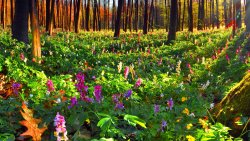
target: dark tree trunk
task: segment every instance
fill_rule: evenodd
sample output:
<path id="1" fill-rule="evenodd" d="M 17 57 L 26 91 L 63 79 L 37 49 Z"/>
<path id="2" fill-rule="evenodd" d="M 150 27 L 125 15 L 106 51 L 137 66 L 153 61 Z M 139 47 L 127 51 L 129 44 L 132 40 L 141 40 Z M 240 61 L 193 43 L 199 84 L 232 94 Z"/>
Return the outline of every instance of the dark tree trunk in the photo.
<path id="1" fill-rule="evenodd" d="M 248 0 L 246 2 L 246 6 L 245 7 L 247 15 L 246 14 L 245 20 L 246 28 L 246 32 L 250 32 L 250 1 Z"/>
<path id="2" fill-rule="evenodd" d="M 129 21 L 129 15 L 130 11 L 128 10 L 130 10 L 130 6 L 131 0 L 128 0 L 126 8 L 126 12 L 125 23 L 125 32 L 127 32 L 127 29 Z M 125 10 L 125 9 L 124 8 L 124 10 Z"/>
<path id="3" fill-rule="evenodd" d="M 73 5 L 72 7 L 73 3 L 73 0 L 69 0 L 70 4 L 69 18 L 69 31 L 71 31 L 72 19 L 72 9 Z"/>
<path id="4" fill-rule="evenodd" d="M 97 0 L 94 0 L 94 4 L 93 13 L 93 31 L 96 31 L 97 29 Z"/>
<path id="5" fill-rule="evenodd" d="M 130 7 L 129 20 L 129 29 L 131 33 L 132 31 L 132 21 L 133 11 L 134 7 L 133 0 L 132 1 Z"/>
<path id="6" fill-rule="evenodd" d="M 186 6 L 186 0 L 184 0 L 183 10 L 182 21 L 182 32 L 184 29 L 185 18 Z"/>
<path id="7" fill-rule="evenodd" d="M 201 30 L 204 28 L 204 19 L 205 15 L 204 10 L 205 12 L 204 6 L 205 2 L 204 4 L 204 0 L 199 0 L 199 12 L 198 16 L 199 14 L 198 19 L 198 28 L 196 29 Z"/>
<path id="8" fill-rule="evenodd" d="M 51 0 L 46 0 L 46 31 L 48 32 L 49 31 L 50 17 L 50 12 L 51 4 Z"/>
<path id="9" fill-rule="evenodd" d="M 90 17 L 90 0 L 88 0 L 88 1 L 85 14 L 86 14 L 85 18 L 86 17 L 85 21 L 86 20 L 85 24 L 86 26 L 86 30 L 89 31 L 90 31 L 90 19 L 89 21 Z"/>
<path id="10" fill-rule="evenodd" d="M 227 6 L 227 0 L 224 0 L 223 4 L 224 8 L 224 20 L 225 28 L 227 26 L 228 22 L 228 18 L 227 9 L 228 11 Z"/>
<path id="11" fill-rule="evenodd" d="M 232 1 L 234 0 L 230 0 L 229 5 L 229 15 L 228 13 L 229 17 L 229 23 L 233 21 L 233 12 L 232 14 L 233 10 L 232 3 L 233 5 Z"/>
<path id="12" fill-rule="evenodd" d="M 55 0 L 52 0 L 51 6 L 51 10 L 49 24 L 49 35 L 52 35 L 53 31 L 54 23 L 55 19 L 54 21 L 54 14 L 55 4 Z"/>
<path id="13" fill-rule="evenodd" d="M 2 0 L 2 7 L 1 11 L 2 9 L 1 14 L 1 21 L 3 29 L 5 29 L 6 23 L 6 8 L 5 4 L 6 6 L 5 0 Z"/>
<path id="14" fill-rule="evenodd" d="M 168 38 L 168 42 L 172 42 L 171 41 L 176 39 L 176 34 L 177 18 L 177 13 L 178 15 L 177 11 L 178 13 L 177 9 L 178 5 L 178 0 L 171 0 L 171 4 L 170 15 L 170 20 L 169 29 Z"/>
<path id="15" fill-rule="evenodd" d="M 238 0 L 236 3 L 236 24 L 238 28 L 241 28 L 242 26 L 242 22 L 241 17 L 242 19 L 241 12 L 241 1 Z"/>
<path id="16" fill-rule="evenodd" d="M 108 0 L 108 4 L 107 15 L 108 15 L 107 20 L 107 28 L 109 31 L 110 25 L 110 11 L 109 13 L 110 9 L 110 0 Z"/>
<path id="17" fill-rule="evenodd" d="M 101 31 L 101 13 L 100 8 L 101 10 L 101 5 L 100 0 L 97 2 L 99 3 L 97 7 L 98 15 L 98 30 Z"/>
<path id="18" fill-rule="evenodd" d="M 112 13 L 112 30 L 116 29 L 115 28 L 116 14 L 115 16 L 116 11 L 115 0 L 113 0 L 113 4 Z"/>
<path id="19" fill-rule="evenodd" d="M 114 37 L 118 38 L 120 36 L 120 32 L 121 20 L 122 9 L 124 0 L 118 0 L 118 4 L 117 15 L 116 19 L 115 28 Z"/>
<path id="20" fill-rule="evenodd" d="M 212 10 L 211 11 L 212 15 L 211 18 L 212 16 L 211 20 L 212 19 L 211 23 L 212 21 L 212 28 L 214 29 L 215 24 L 215 20 L 214 7 L 214 0 L 211 0 L 212 6 L 211 4 Z"/>
<path id="21" fill-rule="evenodd" d="M 75 12 L 76 10 L 75 15 L 75 19 L 74 17 L 75 21 L 75 33 L 79 33 L 79 29 L 80 19 L 80 13 L 81 9 L 79 8 L 81 8 L 81 4 L 82 4 L 81 0 L 77 0 L 76 3 L 77 1 L 77 6 L 75 8 Z"/>
<path id="22" fill-rule="evenodd" d="M 169 7 L 169 0 L 165 0 L 165 11 L 166 19 L 165 17 L 166 21 L 166 32 L 168 32 L 169 28 L 169 15 L 168 11 Z"/>
<path id="23" fill-rule="evenodd" d="M 144 23 L 143 30 L 143 34 L 147 34 L 148 32 L 148 0 L 145 0 L 144 13 Z"/>
<path id="24" fill-rule="evenodd" d="M 14 16 L 14 0 L 11 0 L 11 24 L 13 24 Z"/>
<path id="25" fill-rule="evenodd" d="M 139 0 L 135 0 L 135 29 L 137 33 L 138 31 L 138 27 L 139 13 Z"/>
<path id="26" fill-rule="evenodd" d="M 189 4 L 188 8 L 189 6 L 188 11 L 189 18 L 188 16 L 189 20 L 188 18 L 189 23 L 188 21 L 189 26 L 188 24 L 189 28 L 187 29 L 191 32 L 193 32 L 193 11 L 192 4 L 192 0 L 189 0 L 188 4 L 189 2 Z"/>
<path id="27" fill-rule="evenodd" d="M 150 9 L 149 18 L 150 28 L 152 29 L 152 33 L 154 29 L 154 24 L 153 26 L 154 22 L 154 0 L 152 0 L 151 3 Z M 148 30 L 149 32 L 149 27 Z"/>
<path id="28" fill-rule="evenodd" d="M 217 29 L 221 28 L 220 27 L 219 13 L 219 4 L 218 0 L 216 0 L 216 21 Z"/>
<path id="29" fill-rule="evenodd" d="M 14 19 L 12 27 L 12 37 L 27 44 L 28 44 L 29 40 L 28 39 L 28 22 L 29 4 L 29 0 L 16 0 L 15 5 L 15 12 Z"/>
<path id="30" fill-rule="evenodd" d="M 236 22 L 236 0 L 233 0 L 233 16 L 232 14 L 233 18 L 233 22 L 234 20 L 233 25 L 232 31 L 233 37 L 235 35 L 236 25 L 235 20 Z"/>
<path id="31" fill-rule="evenodd" d="M 177 8 L 177 29 L 175 30 L 180 31 L 181 25 L 181 1 L 179 0 Z"/>
<path id="32" fill-rule="evenodd" d="M 41 47 L 40 36 L 39 25 L 37 12 L 36 5 L 36 0 L 30 0 L 30 5 L 29 9 L 30 7 L 30 12 L 32 32 L 32 53 L 33 61 L 39 63 L 40 63 L 41 59 L 40 61 L 41 55 Z"/>

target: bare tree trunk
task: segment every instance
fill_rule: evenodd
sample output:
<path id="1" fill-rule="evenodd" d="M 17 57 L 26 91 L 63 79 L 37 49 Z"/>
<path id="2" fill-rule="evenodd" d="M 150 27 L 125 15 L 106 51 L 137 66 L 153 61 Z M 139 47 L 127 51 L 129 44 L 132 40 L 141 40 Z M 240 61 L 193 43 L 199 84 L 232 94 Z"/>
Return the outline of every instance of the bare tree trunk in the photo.
<path id="1" fill-rule="evenodd" d="M 215 20 L 214 7 L 214 0 L 211 0 L 212 6 L 212 12 L 211 10 L 212 14 L 212 26 L 213 30 L 215 25 L 213 24 L 215 24 Z"/>
<path id="2" fill-rule="evenodd" d="M 14 0 L 11 0 L 11 24 L 13 24 L 14 16 Z"/>
<path id="3" fill-rule="evenodd" d="M 148 0 L 145 0 L 144 13 L 144 23 L 143 30 L 143 34 L 147 34 L 148 32 Z"/>
<path id="4" fill-rule="evenodd" d="M 51 4 L 51 0 L 46 0 L 46 31 L 49 32 L 50 16 L 51 15 L 50 12 Z"/>
<path id="5" fill-rule="evenodd" d="M 14 19 L 12 27 L 12 37 L 27 44 L 28 44 L 29 41 L 28 36 L 28 22 L 29 4 L 29 0 L 16 0 L 15 3 L 15 12 Z"/>
<path id="6" fill-rule="evenodd" d="M 116 14 L 115 16 L 116 11 L 115 0 L 113 0 L 113 4 L 112 13 L 112 30 L 116 29 L 115 28 Z"/>
<path id="7" fill-rule="evenodd" d="M 5 0 L 2 0 L 2 7 L 1 11 L 2 9 L 1 16 L 1 21 L 3 29 L 5 29 L 6 24 L 5 20 L 6 21 L 5 17 L 6 19 L 6 5 L 5 7 L 6 3 L 5 5 Z"/>
<path id="8" fill-rule="evenodd" d="M 86 17 L 85 21 L 86 20 L 85 24 L 86 26 L 86 30 L 89 31 L 90 31 L 90 19 L 89 21 L 90 17 L 90 0 L 88 0 L 88 1 L 87 5 L 86 10 L 85 14 L 86 13 L 85 19 Z"/>
<path id="9" fill-rule="evenodd" d="M 49 35 L 52 35 L 53 31 L 54 21 L 54 14 L 55 4 L 55 0 L 52 0 L 51 7 L 50 17 L 49 24 Z"/>
<path id="10" fill-rule="evenodd" d="M 246 8 L 246 13 L 247 15 L 245 17 L 246 31 L 246 32 L 250 32 L 250 1 L 248 0 L 246 2 L 245 10 Z"/>
<path id="11" fill-rule="evenodd" d="M 232 31 L 233 37 L 235 35 L 236 25 L 235 20 L 236 22 L 236 0 L 233 0 L 233 16 L 232 14 L 233 18 L 233 27 Z"/>
<path id="12" fill-rule="evenodd" d="M 124 0 L 118 0 L 118 5 L 117 14 L 115 28 L 114 37 L 118 38 L 120 36 L 120 32 L 121 20 L 122 9 Z"/>
<path id="13" fill-rule="evenodd" d="M 177 12 L 178 4 L 178 0 L 171 0 L 171 4 L 170 15 L 170 20 L 169 29 L 168 38 L 168 42 L 170 42 L 176 39 L 176 34 L 177 18 L 178 10 Z"/>
<path id="14" fill-rule="evenodd" d="M 139 0 L 135 0 L 135 24 L 134 28 L 135 26 L 135 31 L 138 32 L 138 27 L 139 13 Z"/>
<path id="15" fill-rule="evenodd" d="M 130 8 L 129 21 L 129 29 L 131 33 L 132 31 L 132 19 L 134 6 L 133 0 L 132 0 Z"/>
<path id="16" fill-rule="evenodd" d="M 94 0 L 94 4 L 93 13 L 93 31 L 96 31 L 97 29 L 97 0 Z"/>
<path id="17" fill-rule="evenodd" d="M 182 32 L 184 29 L 185 18 L 186 6 L 186 0 L 184 0 L 183 10 L 182 21 Z"/>
<path id="18" fill-rule="evenodd" d="M 150 27 L 149 29 L 148 27 L 148 32 L 150 28 L 151 28 L 151 29 L 153 33 L 154 27 L 153 28 L 154 24 L 153 26 L 154 22 L 154 0 L 152 0 L 151 3 L 149 15 L 149 19 Z"/>
<path id="19" fill-rule="evenodd" d="M 72 7 L 73 3 L 73 0 L 68 1 L 70 2 L 70 10 L 69 15 L 70 13 L 69 18 L 69 31 L 71 31 L 72 19 L 72 9 L 73 5 Z"/>
<path id="20" fill-rule="evenodd" d="M 30 0 L 30 11 L 31 19 L 32 35 L 32 51 L 33 61 L 39 63 L 41 62 L 41 51 L 40 36 L 39 25 L 37 11 L 36 7 L 35 0 Z"/>
<path id="21" fill-rule="evenodd" d="M 79 29 L 80 19 L 80 13 L 81 9 L 79 8 L 81 8 L 81 4 L 82 4 L 81 0 L 78 0 L 76 1 L 77 5 L 75 8 L 75 12 L 76 10 L 75 15 L 75 19 L 74 17 L 75 21 L 75 32 L 78 33 L 79 33 Z"/>
<path id="22" fill-rule="evenodd" d="M 242 27 L 242 23 L 241 18 L 242 18 L 241 14 L 242 16 L 241 11 L 241 1 L 236 1 L 236 24 L 238 28 L 241 28 Z"/>
<path id="23" fill-rule="evenodd" d="M 107 10 L 108 14 L 106 15 L 108 15 L 107 20 L 107 28 L 109 31 L 110 25 L 110 0 L 108 0 L 108 9 Z"/>
<path id="24" fill-rule="evenodd" d="M 216 0 L 216 21 L 217 29 L 221 28 L 220 27 L 219 13 L 219 5 L 218 0 Z"/>
<path id="25" fill-rule="evenodd" d="M 192 32 L 193 32 L 193 11 L 192 4 L 192 0 L 189 0 L 189 7 L 188 5 L 189 9 L 188 7 L 189 22 L 188 21 L 189 25 L 189 31 Z"/>

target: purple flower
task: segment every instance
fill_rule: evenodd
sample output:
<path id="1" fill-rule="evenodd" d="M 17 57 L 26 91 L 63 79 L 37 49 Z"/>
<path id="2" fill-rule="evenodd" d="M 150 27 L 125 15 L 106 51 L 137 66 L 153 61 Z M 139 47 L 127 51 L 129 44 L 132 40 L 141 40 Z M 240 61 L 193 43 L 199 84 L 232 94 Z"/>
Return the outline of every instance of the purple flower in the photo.
<path id="1" fill-rule="evenodd" d="M 160 105 L 156 105 L 155 103 L 154 108 L 154 112 L 155 114 L 159 112 L 160 110 Z"/>
<path id="2" fill-rule="evenodd" d="M 55 90 L 52 80 L 49 79 L 47 82 L 47 89 L 50 93 L 51 92 Z"/>
<path id="3" fill-rule="evenodd" d="M 139 77 L 135 84 L 135 87 L 138 88 L 141 84 L 143 80 L 140 78 Z"/>
<path id="4" fill-rule="evenodd" d="M 94 99 L 92 98 L 90 98 L 86 96 L 87 97 L 82 98 L 84 99 L 82 100 L 88 103 L 93 103 L 94 101 Z"/>
<path id="5" fill-rule="evenodd" d="M 117 102 L 115 106 L 115 109 L 124 109 L 124 106 L 122 102 Z"/>
<path id="6" fill-rule="evenodd" d="M 54 120 L 54 125 L 56 128 L 56 132 L 54 134 L 57 138 L 58 141 L 61 140 L 68 140 L 67 136 L 67 132 L 65 122 L 66 124 L 64 117 L 65 116 L 60 115 L 59 112 L 58 112 Z"/>
<path id="7" fill-rule="evenodd" d="M 164 132 L 164 131 L 167 126 L 167 122 L 164 120 L 162 120 L 161 127 L 161 131 Z"/>
<path id="8" fill-rule="evenodd" d="M 18 91 L 21 86 L 21 84 L 19 83 L 13 83 L 12 85 L 13 93 L 17 95 L 18 95 Z"/>
<path id="9" fill-rule="evenodd" d="M 171 110 L 172 110 L 174 103 L 171 97 L 170 100 L 167 101 L 168 108 Z"/>
<path id="10" fill-rule="evenodd" d="M 114 103 L 120 102 L 119 101 L 120 96 L 121 98 L 121 94 L 114 94 L 113 96 L 112 94 L 112 99 Z"/>
<path id="11" fill-rule="evenodd" d="M 130 67 L 126 66 L 124 71 L 124 75 L 125 79 L 127 79 L 129 72 L 129 68 Z"/>
<path id="12" fill-rule="evenodd" d="M 102 99 L 101 91 L 102 87 L 103 86 L 98 85 L 94 87 L 94 95 L 97 102 L 100 103 Z"/>
<path id="13" fill-rule="evenodd" d="M 67 107 L 70 109 L 76 105 L 77 105 L 78 101 L 77 103 L 77 98 L 76 97 L 72 97 L 70 101 L 71 102 L 70 106 Z"/>
<path id="14" fill-rule="evenodd" d="M 75 84 L 76 87 L 79 92 L 82 92 L 83 88 L 84 90 L 85 83 L 84 85 L 85 78 L 84 74 L 80 73 L 79 72 L 76 76 L 77 82 L 77 84 Z"/>
<path id="15" fill-rule="evenodd" d="M 131 98 L 132 92 L 132 90 L 128 90 L 124 95 L 124 96 L 127 100 L 130 96 Z"/>

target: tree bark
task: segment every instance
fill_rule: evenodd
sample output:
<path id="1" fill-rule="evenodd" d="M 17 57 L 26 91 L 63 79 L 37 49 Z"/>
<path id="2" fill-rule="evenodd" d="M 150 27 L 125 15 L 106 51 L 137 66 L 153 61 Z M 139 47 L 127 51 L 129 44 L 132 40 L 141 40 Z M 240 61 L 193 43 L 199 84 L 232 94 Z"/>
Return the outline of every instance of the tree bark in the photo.
<path id="1" fill-rule="evenodd" d="M 139 0 L 135 0 L 135 31 L 138 32 L 138 27 L 139 13 Z"/>
<path id="2" fill-rule="evenodd" d="M 113 4 L 112 13 L 112 30 L 116 29 L 115 28 L 116 15 L 115 14 L 116 11 L 115 0 L 113 0 Z"/>
<path id="3" fill-rule="evenodd" d="M 28 22 L 29 4 L 29 0 L 16 0 L 15 5 L 15 12 L 14 19 L 12 27 L 12 37 L 27 44 L 28 44 L 29 40 L 28 39 Z"/>
<path id="4" fill-rule="evenodd" d="M 188 10 L 189 20 L 188 24 L 189 22 L 189 26 L 188 30 L 191 32 L 193 32 L 193 11 L 192 4 L 192 0 L 189 0 L 189 6 Z"/>
<path id="5" fill-rule="evenodd" d="M 49 24 L 49 35 L 52 35 L 53 31 L 54 23 L 54 14 L 55 4 L 55 0 L 52 0 L 51 7 L 50 15 Z"/>
<path id="6" fill-rule="evenodd" d="M 80 0 L 75 1 L 77 2 L 77 7 L 76 5 L 75 9 L 76 7 L 75 12 L 76 10 L 75 15 L 75 33 L 79 33 L 79 29 L 80 19 L 80 13 L 81 9 L 79 8 L 81 8 L 81 4 L 82 4 L 81 0 Z"/>
<path id="7" fill-rule="evenodd" d="M 250 1 L 248 0 L 246 2 L 246 6 L 245 7 L 247 15 L 245 17 L 246 31 L 246 32 L 250 32 Z"/>
<path id="8" fill-rule="evenodd" d="M 144 13 L 144 23 L 143 30 L 143 34 L 147 34 L 148 32 L 148 0 L 145 0 Z"/>
<path id="9" fill-rule="evenodd" d="M 236 4 L 236 22 L 237 28 L 241 28 L 242 27 L 242 23 L 241 18 L 242 18 L 241 9 L 241 1 L 237 1 Z"/>
<path id="10" fill-rule="evenodd" d="M 186 6 L 186 0 L 184 0 L 183 9 L 182 22 L 182 32 L 184 29 L 185 18 Z"/>
<path id="11" fill-rule="evenodd" d="M 51 4 L 51 0 L 46 0 L 46 31 L 49 32 L 50 16 L 50 12 Z"/>
<path id="12" fill-rule="evenodd" d="M 90 19 L 89 21 L 90 17 L 90 0 L 88 0 L 87 6 L 86 9 L 86 13 L 85 11 L 86 15 L 85 18 L 86 22 L 85 23 L 87 32 L 88 31 L 90 31 Z"/>
<path id="13" fill-rule="evenodd" d="M 30 0 L 30 14 L 32 33 L 32 51 L 33 61 L 39 63 L 41 62 L 40 57 L 41 59 L 41 47 L 40 36 L 39 25 L 37 12 L 35 0 Z"/>
<path id="14" fill-rule="evenodd" d="M 118 0 L 118 5 L 117 14 L 115 28 L 114 37 L 118 38 L 120 36 L 120 32 L 121 20 L 122 9 L 124 0 Z"/>
<path id="15" fill-rule="evenodd" d="M 219 13 L 219 4 L 218 0 L 216 0 L 216 25 L 218 30 L 220 27 L 220 23 L 219 16 L 220 18 Z"/>
<path id="16" fill-rule="evenodd" d="M 227 6 L 227 0 L 224 0 L 223 4 L 224 8 L 224 20 L 225 28 L 227 26 L 228 22 L 228 18 L 227 9 L 228 11 Z"/>
<path id="17" fill-rule="evenodd" d="M 177 11 L 178 13 L 177 9 L 178 5 L 178 0 L 171 0 L 171 4 L 170 15 L 170 20 L 169 29 L 168 38 L 168 42 L 170 42 L 176 39 L 176 34 L 177 18 L 177 13 L 178 15 Z"/>
<path id="18" fill-rule="evenodd" d="M 228 126 L 232 129 L 233 129 L 232 132 L 235 136 L 239 130 L 239 129 L 236 129 L 235 126 L 234 119 L 238 116 L 242 115 L 250 118 L 250 73 L 247 73 L 244 78 L 230 90 L 228 94 L 222 100 L 213 110 L 212 112 L 213 112 L 216 119 L 220 122 Z M 240 131 L 241 133 L 242 129 L 240 129 Z"/>

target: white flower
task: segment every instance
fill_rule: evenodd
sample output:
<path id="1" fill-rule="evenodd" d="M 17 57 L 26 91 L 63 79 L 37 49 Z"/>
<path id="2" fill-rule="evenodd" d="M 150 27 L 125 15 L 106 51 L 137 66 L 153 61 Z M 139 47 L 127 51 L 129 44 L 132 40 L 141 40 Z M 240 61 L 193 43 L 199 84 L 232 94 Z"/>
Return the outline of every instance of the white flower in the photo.
<path id="1" fill-rule="evenodd" d="M 214 107 L 214 103 L 211 103 L 210 105 L 210 109 L 213 109 Z"/>

